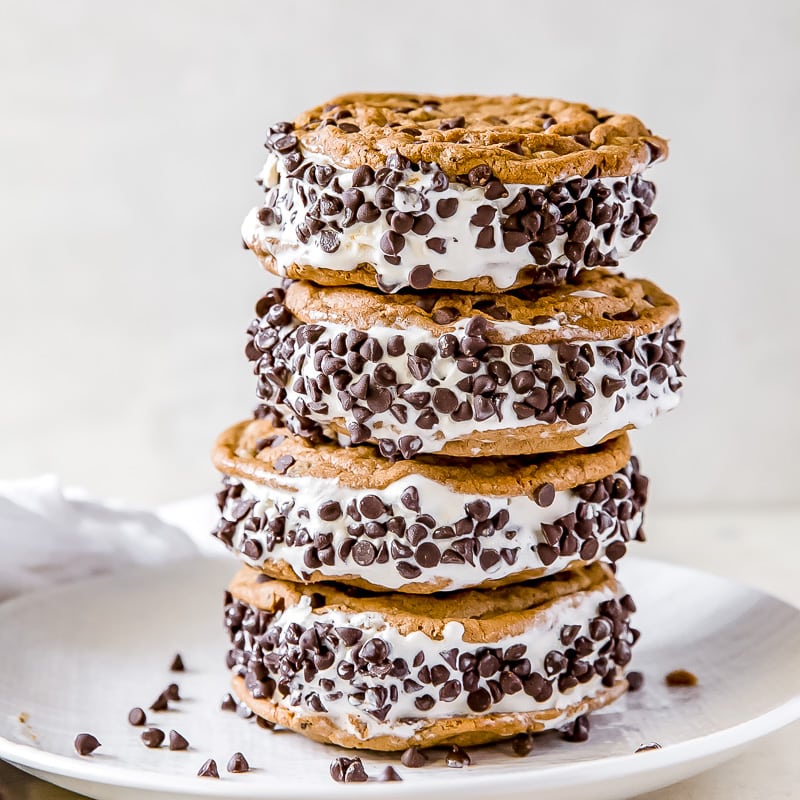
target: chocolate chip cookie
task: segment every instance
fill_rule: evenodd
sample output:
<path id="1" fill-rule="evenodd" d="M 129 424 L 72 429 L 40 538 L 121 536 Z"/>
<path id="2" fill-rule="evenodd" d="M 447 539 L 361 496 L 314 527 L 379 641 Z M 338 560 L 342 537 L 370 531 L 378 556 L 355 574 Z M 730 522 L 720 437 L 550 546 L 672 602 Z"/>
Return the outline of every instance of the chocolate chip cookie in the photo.
<path id="1" fill-rule="evenodd" d="M 213 460 L 225 477 L 217 498 L 221 515 L 213 534 L 247 564 L 277 578 L 304 582 L 337 581 L 364 588 L 425 594 L 480 586 L 486 588 L 548 575 L 599 560 L 615 562 L 625 555 L 630 540 L 644 540 L 643 517 L 648 485 L 624 435 L 589 449 L 535 456 L 465 459 L 434 456 L 387 463 L 372 446 L 341 448 L 331 443 L 313 444 L 263 419 L 237 424 L 219 437 Z"/>
<path id="2" fill-rule="evenodd" d="M 371 593 L 353 587 L 322 583 L 309 586 L 270 579 L 246 567 L 236 576 L 226 597 L 225 620 L 231 644 L 227 659 L 237 696 L 259 716 L 316 740 L 353 748 L 400 750 L 414 745 L 479 744 L 500 738 L 559 727 L 581 714 L 615 700 L 627 688 L 623 673 L 639 633 L 628 624 L 636 605 L 605 566 L 597 564 L 536 581 L 519 583 L 489 592 L 472 590 L 433 596 Z"/>
<path id="3" fill-rule="evenodd" d="M 264 192 L 264 201 L 247 215 L 242 231 L 244 244 L 275 274 L 331 285 L 360 284 L 391 292 L 411 287 L 497 292 L 525 285 L 554 286 L 589 268 L 617 268 L 621 259 L 640 249 L 658 221 L 652 210 L 656 187 L 641 174 L 652 164 L 667 157 L 668 145 L 634 116 L 594 109 L 586 105 L 548 98 L 375 94 L 345 95 L 270 128 L 266 138 L 267 161 L 257 180 Z"/>
<path id="4" fill-rule="evenodd" d="M 343 444 L 375 443 L 385 458 L 411 458 L 423 452 L 460 456 L 509 455 L 586 448 L 631 428 L 639 428 L 678 404 L 682 384 L 680 327 L 677 302 L 653 284 L 595 270 L 582 272 L 575 283 L 549 290 L 522 289 L 502 295 L 441 292 L 382 294 L 357 287 L 319 287 L 304 281 L 288 282 L 285 289 L 272 289 L 259 301 L 245 350 L 257 376 L 257 394 L 298 435 L 336 440 Z"/>

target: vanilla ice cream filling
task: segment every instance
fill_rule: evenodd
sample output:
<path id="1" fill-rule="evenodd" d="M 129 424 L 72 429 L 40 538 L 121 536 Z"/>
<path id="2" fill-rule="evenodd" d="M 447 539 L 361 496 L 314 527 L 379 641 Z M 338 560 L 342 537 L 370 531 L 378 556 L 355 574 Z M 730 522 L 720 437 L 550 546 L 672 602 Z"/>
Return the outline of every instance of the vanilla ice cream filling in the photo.
<path id="1" fill-rule="evenodd" d="M 455 283 L 488 276 L 500 290 L 512 287 L 523 267 L 553 267 L 545 283 L 553 284 L 583 268 L 601 266 L 611 269 L 640 246 L 656 223 L 649 206 L 655 191 L 640 175 L 579 179 L 579 188 L 550 202 L 544 198 L 535 227 L 545 226 L 549 232 L 532 234 L 532 240 L 520 244 L 508 239 L 509 217 L 512 201 L 524 191 L 546 198 L 554 187 L 543 185 L 505 184 L 505 196 L 489 200 L 483 186 L 472 187 L 452 180 L 441 190 L 441 171 L 404 170 L 400 184 L 393 189 L 393 204 L 372 221 L 349 220 L 335 202 L 320 207 L 320 199 L 337 198 L 353 187 L 353 170 L 339 168 L 326 155 L 303 152 L 304 163 L 330 168 L 335 176 L 325 188 L 290 174 L 280 155 L 271 152 L 258 178 L 266 193 L 265 204 L 251 210 L 242 226 L 243 241 L 251 250 L 273 257 L 278 274 L 286 275 L 289 265 L 308 265 L 319 270 L 348 271 L 365 264 L 373 267 L 384 290 L 391 291 L 414 285 L 410 272 L 418 265 L 429 265 L 435 280 Z M 401 233 L 402 249 L 396 254 L 381 243 L 393 229 L 386 215 L 389 210 L 417 216 L 424 214 L 432 218 L 433 226 Z M 366 203 L 375 204 L 382 185 L 377 182 L 358 187 Z M 441 201 L 455 201 L 457 207 L 448 217 L 437 214 Z M 575 208 L 583 214 L 585 224 L 575 229 Z M 306 231 L 310 213 L 317 231 Z M 578 259 L 566 244 L 580 245 Z"/>
<path id="2" fill-rule="evenodd" d="M 355 613 L 326 609 L 313 610 L 309 596 L 273 616 L 267 626 L 274 634 L 250 633 L 247 624 L 234 627 L 233 672 L 244 676 L 250 691 L 304 716 L 323 714 L 337 727 L 363 740 L 382 735 L 409 735 L 432 719 L 504 713 L 549 712 L 541 718 L 545 728 L 556 728 L 568 721 L 565 710 L 610 684 L 623 663 L 614 661 L 619 656 L 626 664 L 636 637 L 624 619 L 614 620 L 601 614 L 602 603 L 618 600 L 621 595 L 608 584 L 594 589 L 573 593 L 540 608 L 523 632 L 480 643 L 465 641 L 463 624 L 453 620 L 444 626 L 441 639 L 433 639 L 420 630 L 403 635 L 379 611 Z M 299 666 L 304 658 L 313 660 L 313 656 L 286 638 L 293 624 L 292 640 L 302 631 L 314 629 L 324 643 L 325 668 Z M 510 688 L 507 674 L 517 669 L 525 682 L 536 672 L 551 688 L 536 698 L 523 689 L 504 691 L 502 685 Z M 324 630 L 356 629 L 362 633 L 355 648 L 338 638 L 334 646 Z M 382 641 L 386 657 L 371 663 L 360 656 L 368 642 Z M 591 678 L 581 683 L 558 678 L 576 672 L 575 661 L 590 665 Z M 589 624 L 599 617 L 608 620 L 607 635 L 593 640 Z M 272 677 L 259 679 L 253 674 L 251 660 L 274 665 L 266 669 Z M 459 666 L 464 653 L 472 657 L 470 690 L 462 686 L 469 679 Z M 498 652 L 496 670 L 480 668 L 481 656 Z M 577 659 L 573 644 L 578 641 L 591 644 L 591 652 Z M 568 631 L 569 646 L 565 645 L 564 632 Z M 265 638 L 275 643 L 264 648 Z M 283 681 L 283 690 L 274 685 Z"/>
<path id="3" fill-rule="evenodd" d="M 552 503 L 544 507 L 527 495 L 503 496 L 464 494 L 422 475 L 407 476 L 380 489 L 355 490 L 332 478 L 276 476 L 277 486 L 241 480 L 242 491 L 231 495 L 223 506 L 220 530 L 232 521 L 237 525 L 225 541 L 249 566 L 260 567 L 270 560 L 288 563 L 297 576 L 307 579 L 315 570 L 332 579 L 355 575 L 379 587 L 398 589 L 414 580 L 453 590 L 531 570 L 547 576 L 564 570 L 576 562 L 618 559 L 626 550 L 618 545 L 609 558 L 605 551 L 610 542 L 624 543 L 638 538 L 643 520 L 643 498 L 633 485 L 635 472 L 630 464 L 605 481 L 614 488 L 611 496 L 605 493 L 603 502 L 584 501 L 574 490 L 556 491 Z M 334 506 L 340 514 L 332 520 L 320 517 Z M 470 516 L 478 503 L 483 523 Z M 366 517 L 363 512 L 371 504 L 381 510 Z M 580 520 L 580 532 L 575 534 L 575 520 Z M 250 510 L 241 517 L 242 503 Z M 542 526 L 550 526 L 548 536 Z"/>
<path id="4" fill-rule="evenodd" d="M 353 410 L 342 403 L 350 401 L 342 393 L 332 389 L 318 402 L 310 404 L 306 380 L 319 385 L 323 365 L 315 366 L 315 350 L 339 335 L 347 335 L 352 327 L 313 319 L 325 332 L 313 343 L 286 342 L 294 349 L 290 358 L 282 346 L 300 324 L 296 318 L 278 330 L 278 340 L 272 349 L 275 364 L 285 370 L 285 380 L 276 381 L 267 368 L 258 387 L 260 397 L 277 408 L 317 422 L 328 436 L 336 437 L 333 420 L 357 421 L 368 429 L 373 439 L 396 442 L 403 436 L 415 436 L 419 441 L 418 452 L 439 452 L 446 441 L 479 437 L 482 432 L 543 426 L 557 421 L 564 431 L 572 431 L 581 447 L 593 446 L 610 434 L 628 427 L 641 428 L 679 403 L 682 371 L 679 357 L 655 370 L 645 351 L 649 345 L 669 346 L 677 340 L 678 323 L 673 323 L 663 330 L 634 337 L 630 366 L 623 374 L 618 359 L 602 355 L 615 352 L 631 340 L 569 341 L 571 345 L 591 350 L 593 362 L 582 377 L 594 389 L 591 398 L 578 391 L 581 401 L 589 405 L 590 413 L 584 421 L 574 424 L 565 419 L 543 421 L 532 415 L 522 418 L 516 405 L 524 403 L 529 391 L 516 392 L 511 381 L 497 388 L 491 400 L 494 410 L 488 418 L 459 420 L 445 413 L 428 414 L 425 428 L 418 424 L 423 409 L 408 406 L 406 423 L 399 422 L 391 408 L 372 413 L 362 421 L 354 420 Z M 458 359 L 434 354 L 430 360 L 430 372 L 422 378 L 413 375 L 408 358 L 420 345 L 437 347 L 437 340 L 424 328 L 412 326 L 401 329 L 374 325 L 367 333 L 380 344 L 383 354 L 378 362 L 366 361 L 357 377 L 367 375 L 373 382 L 377 366 L 388 363 L 396 377 L 395 385 L 407 386 L 404 395 L 431 394 L 435 388 L 451 390 L 459 401 L 475 404 L 475 395 L 457 386 L 467 376 L 458 368 Z M 559 343 L 529 345 L 534 361 L 549 360 L 553 377 L 562 380 L 568 396 L 577 393 L 576 381 L 570 378 L 558 356 Z M 514 322 L 496 322 L 491 327 L 510 338 L 530 328 Z M 405 344 L 403 355 L 391 356 L 388 341 L 400 334 Z M 510 364 L 514 344 L 493 345 L 503 351 L 495 360 Z M 465 336 L 469 320 L 460 320 L 451 331 L 458 338 Z M 482 360 L 471 378 L 489 374 L 489 365 Z M 394 400 L 403 404 L 402 394 Z"/>

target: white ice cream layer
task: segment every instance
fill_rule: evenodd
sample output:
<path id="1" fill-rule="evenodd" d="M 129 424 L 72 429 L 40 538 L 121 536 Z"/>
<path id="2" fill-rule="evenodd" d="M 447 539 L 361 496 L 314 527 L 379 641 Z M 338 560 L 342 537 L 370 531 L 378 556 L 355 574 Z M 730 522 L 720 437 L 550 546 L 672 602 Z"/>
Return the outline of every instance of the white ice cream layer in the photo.
<path id="1" fill-rule="evenodd" d="M 621 374 L 616 359 L 604 359 L 598 352 L 598 348 L 619 346 L 622 340 L 609 340 L 593 342 L 569 341 L 574 345 L 590 347 L 594 354 L 594 363 L 584 377 L 596 388 L 594 396 L 584 401 L 591 406 L 591 414 L 584 423 L 575 425 L 559 420 L 566 430 L 573 431 L 579 444 L 584 447 L 595 445 L 606 436 L 627 426 L 643 428 L 658 416 L 674 408 L 680 400 L 680 392 L 669 388 L 670 379 L 679 377 L 676 363 L 666 367 L 667 378 L 660 384 L 650 376 L 648 367 L 636 361 L 637 354 L 648 363 L 640 348 L 649 340 L 643 335 L 635 338 L 635 351 L 632 365 L 625 375 Z M 528 392 L 516 393 L 510 383 L 497 389 L 506 395 L 498 404 L 500 413 L 483 420 L 456 421 L 450 414 L 437 413 L 438 421 L 429 429 L 418 427 L 414 421 L 420 413 L 409 406 L 407 423 L 401 424 L 389 410 L 376 413 L 365 422 L 376 439 L 389 438 L 395 440 L 408 435 L 418 436 L 422 444 L 420 452 L 438 453 L 445 442 L 479 436 L 480 432 L 548 425 L 532 416 L 522 420 L 517 417 L 512 404 L 523 402 Z M 401 330 L 376 325 L 367 332 L 380 343 L 384 353 L 379 362 L 389 364 L 395 372 L 398 384 L 410 384 L 409 392 L 433 392 L 428 380 L 438 380 L 438 387 L 452 390 L 458 399 L 472 401 L 473 395 L 458 388 L 457 383 L 466 377 L 458 368 L 456 358 L 434 355 L 430 372 L 424 379 L 417 379 L 409 370 L 408 355 L 420 344 L 436 346 L 436 339 L 425 329 L 413 326 Z M 299 402 L 308 398 L 294 388 L 297 377 L 318 379 L 322 372 L 314 367 L 314 344 L 308 343 L 298 348 L 288 365 L 289 375 L 286 381 L 286 404 L 294 410 Z M 326 428 L 333 419 L 353 420 L 352 413 L 345 409 L 337 392 L 324 395 L 327 411 L 304 414 Z M 576 383 L 566 375 L 557 355 L 557 344 L 530 345 L 534 360 L 548 359 L 552 364 L 552 376 L 561 378 L 571 394 Z M 325 328 L 322 339 L 331 340 L 338 334 L 347 334 L 351 327 L 315 320 Z M 388 339 L 402 333 L 406 353 L 392 357 L 387 350 Z M 601 389 L 602 378 L 625 379 L 624 386 L 605 397 Z M 505 329 L 510 336 L 522 327 L 514 322 L 492 324 L 501 334 Z M 636 369 L 647 373 L 647 381 L 635 387 L 629 378 Z M 496 359 L 511 365 L 510 354 L 513 344 L 502 345 L 503 355 Z M 378 363 L 366 361 L 360 374 L 372 377 Z M 461 340 L 469 320 L 461 320 L 454 328 L 453 333 Z M 487 364 L 482 362 L 473 377 L 487 374 Z M 283 339 L 293 333 L 293 328 L 287 325 L 280 334 Z M 646 399 L 636 397 L 646 388 L 648 392 Z M 617 411 L 617 399 L 622 397 L 622 404 Z M 300 364 L 298 354 L 304 354 Z"/>
<path id="2" fill-rule="evenodd" d="M 444 191 L 434 191 L 434 172 L 411 172 L 403 182 L 411 191 L 395 191 L 395 207 L 400 211 L 419 214 L 423 211 L 422 198 L 427 197 L 432 205 L 428 211 L 435 223 L 431 231 L 423 235 L 412 232 L 404 233 L 405 243 L 396 265 L 387 262 L 380 245 L 381 237 L 391 229 L 384 212 L 375 222 L 356 222 L 338 234 L 339 246 L 333 253 L 321 247 L 319 235 L 312 235 L 306 244 L 298 238 L 296 230 L 313 204 L 309 191 L 326 191 L 288 175 L 280 157 L 271 153 L 259 177 L 278 217 L 270 224 L 261 224 L 258 215 L 261 207 L 256 207 L 247 215 L 242 228 L 243 240 L 253 249 L 272 254 L 281 275 L 290 264 L 310 265 L 319 269 L 339 271 L 351 270 L 362 264 L 372 265 L 386 287 L 394 289 L 409 286 L 409 275 L 415 265 L 428 264 L 436 280 L 458 282 L 489 275 L 499 289 L 509 288 L 514 283 L 520 270 L 535 263 L 526 245 L 510 251 L 504 246 L 501 212 L 521 190 L 548 190 L 548 186 L 505 184 L 508 196 L 493 200 L 487 199 L 483 187 L 471 187 L 452 181 Z M 623 209 L 613 222 L 596 225 L 590 222 L 587 243 L 594 243 L 603 254 L 610 253 L 618 260 L 630 255 L 640 234 L 625 236 L 621 230 L 622 222 L 634 214 L 638 199 L 629 189 L 625 200 L 615 197 L 614 185 L 630 180 L 625 176 L 587 180 L 586 188 L 575 201 L 588 197 L 595 186 L 602 185 L 611 191 L 610 198 Z M 469 221 L 483 205 L 496 209 L 490 226 L 494 232 L 494 247 L 476 247 L 476 239 L 483 227 Z M 342 191 L 352 187 L 352 172 L 337 167 L 324 155 L 304 153 L 305 162 L 334 167 Z M 570 266 L 563 250 L 569 235 L 563 232 L 547 245 L 551 254 L 549 263 Z M 448 218 L 440 218 L 435 211 L 436 202 L 454 198 L 459 202 L 456 212 Z M 374 202 L 379 183 L 359 187 L 367 202 Z M 439 253 L 427 246 L 426 241 L 432 236 L 445 241 L 445 252 Z"/>
<path id="3" fill-rule="evenodd" d="M 281 489 L 243 480 L 244 492 L 236 501 L 254 499 L 256 503 L 249 515 L 269 521 L 280 515 L 284 517 L 286 530 L 306 531 L 305 546 L 278 541 L 269 550 L 266 526 L 257 531 L 246 530 L 247 517 L 238 522 L 231 547 L 251 566 L 258 567 L 271 560 L 285 561 L 299 576 L 312 573 L 304 559 L 316 536 L 331 534 L 336 557 L 332 565 L 323 564 L 314 568 L 330 578 L 355 574 L 375 585 L 391 589 L 399 588 L 410 582 L 397 571 L 397 559 L 391 556 L 385 563 L 358 564 L 351 553 L 343 560 L 339 554 L 340 544 L 353 538 L 346 528 L 354 523 L 345 510 L 354 500 L 357 508 L 366 496 L 377 496 L 388 509 L 377 521 L 383 523 L 390 517 L 401 517 L 407 529 L 424 513 L 434 518 L 436 527 L 452 526 L 467 515 L 466 505 L 483 499 L 490 504 L 489 520 L 502 510 L 508 511 L 509 521 L 504 527 L 478 539 L 482 552 L 492 548 L 498 554 L 503 548 L 518 551 L 512 564 L 500 556 L 495 564 L 485 568 L 477 557 L 474 563 L 440 563 L 430 568 L 421 567 L 411 554 L 406 560 L 423 570 L 416 582 L 445 582 L 444 589 L 455 590 L 502 578 L 528 570 L 544 570 L 544 575 L 564 571 L 579 555 L 558 555 L 549 566 L 543 563 L 536 546 L 549 543 L 540 526 L 575 511 L 578 503 L 585 502 L 586 519 L 596 519 L 602 512 L 602 503 L 583 501 L 573 490 L 557 491 L 552 505 L 542 508 L 529 496 L 477 496 L 458 492 L 422 475 L 407 476 L 381 489 L 358 490 L 342 485 L 338 479 L 280 476 Z M 603 559 L 607 543 L 625 541 L 613 519 L 607 528 L 596 533 L 599 548 L 591 561 Z M 388 532 L 375 540 L 362 536 L 377 549 L 384 541 L 392 553 L 392 543 L 408 547 L 408 541 L 403 535 Z M 343 513 L 333 521 L 322 520 L 316 511 L 331 500 L 338 503 Z M 408 509 L 400 499 L 409 488 L 416 488 L 419 498 L 419 512 Z M 636 538 L 644 515 L 639 510 L 625 523 L 631 540 Z M 437 539 L 429 534 L 423 541 L 436 545 L 441 554 L 448 550 L 457 537 Z M 259 558 L 249 558 L 241 553 L 247 540 L 257 541 L 262 552 Z M 614 477 L 630 486 L 630 479 L 617 472 Z"/>
<path id="4" fill-rule="evenodd" d="M 451 702 L 438 699 L 440 687 L 429 684 L 411 694 L 403 690 L 403 679 L 388 676 L 380 678 L 364 675 L 350 681 L 341 679 L 337 672 L 337 663 L 348 658 L 348 648 L 340 641 L 331 667 L 316 673 L 309 682 L 304 679 L 302 671 L 292 679 L 292 692 L 284 698 L 276 692 L 273 700 L 299 714 L 318 715 L 305 702 L 312 693 L 317 693 L 326 710 L 325 715 L 339 728 L 361 739 L 384 735 L 408 736 L 421 726 L 424 720 L 455 716 L 544 711 L 563 708 L 595 693 L 601 688 L 602 679 L 596 674 L 588 681 L 562 693 L 555 680 L 551 697 L 541 703 L 522 691 L 505 695 L 484 712 L 474 712 L 467 704 L 468 693 L 463 691 Z M 418 668 L 411 667 L 419 653 L 424 654 L 421 663 L 431 670 L 440 665 L 448 669 L 453 678 L 461 678 L 461 673 L 449 666 L 441 654 L 453 648 L 472 654 L 484 647 L 505 649 L 521 643 L 527 647 L 524 657 L 531 661 L 531 671 L 545 676 L 544 658 L 551 651 L 563 652 L 565 648 L 559 637 L 564 625 L 576 625 L 580 628 L 576 635 L 589 637 L 589 622 L 597 615 L 599 603 L 620 596 L 609 585 L 599 588 L 562 597 L 543 610 L 523 633 L 480 644 L 465 641 L 463 625 L 453 620 L 445 625 L 442 639 L 432 639 L 419 630 L 404 636 L 378 612 L 349 613 L 327 610 L 321 613 L 313 611 L 306 595 L 298 604 L 278 613 L 271 622 L 285 630 L 293 622 L 307 629 L 317 623 L 357 628 L 363 632 L 362 643 L 376 636 L 389 645 L 388 659 L 404 659 L 411 669 L 411 679 L 415 678 Z M 378 709 L 379 697 L 369 690 L 380 686 L 390 692 L 393 685 L 397 687 L 397 700 L 393 701 L 384 722 L 367 713 Z M 426 693 L 437 699 L 431 711 L 419 711 L 414 700 Z M 545 728 L 559 727 L 569 720 L 562 714 L 556 714 L 545 722 Z M 594 652 L 583 659 L 592 663 L 608 638 L 595 642 Z M 249 650 L 255 643 L 251 635 L 244 631 L 244 649 Z M 333 681 L 333 688 L 325 691 L 320 683 L 326 680 Z M 364 693 L 364 699 L 351 697 L 356 690 Z M 487 679 L 481 677 L 479 687 L 487 688 Z"/>

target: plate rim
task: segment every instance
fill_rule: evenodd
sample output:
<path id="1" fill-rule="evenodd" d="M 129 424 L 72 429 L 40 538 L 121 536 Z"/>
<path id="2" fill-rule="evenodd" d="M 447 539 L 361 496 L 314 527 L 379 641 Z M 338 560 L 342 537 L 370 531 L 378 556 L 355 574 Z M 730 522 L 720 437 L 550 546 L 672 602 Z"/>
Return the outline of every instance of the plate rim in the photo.
<path id="1" fill-rule="evenodd" d="M 800 719 L 800 690 L 784 702 L 753 718 L 705 735 L 694 737 L 651 751 L 557 764 L 538 768 L 534 773 L 541 788 L 555 788 L 585 784 L 589 780 L 611 780 L 658 771 L 727 753 L 733 756 L 737 750 L 766 736 Z M 291 788 L 295 800 L 319 797 L 318 791 L 295 786 L 290 787 L 280 778 L 269 787 L 261 783 L 234 783 L 230 781 L 199 781 L 196 776 L 145 772 L 133 768 L 80 759 L 43 750 L 30 744 L 13 741 L 0 734 L 0 759 L 23 769 L 91 784 L 133 790 L 166 792 L 179 796 L 266 798 L 279 797 L 286 788 Z M 462 775 L 453 775 L 462 797 L 478 797 L 489 782 L 494 792 L 519 788 L 520 781 L 530 780 L 532 772 L 524 770 L 483 774 L 470 770 Z M 671 570 L 693 574 L 695 578 L 711 577 L 784 606 L 800 618 L 800 608 L 759 588 L 697 568 L 631 554 L 625 561 L 665 566 Z M 0 617 L 34 597 L 40 600 L 112 582 L 121 576 L 118 572 L 79 581 L 56 585 L 32 594 L 23 594 L 0 604 Z M 381 784 L 380 796 L 388 798 L 416 795 L 425 788 L 412 781 Z M 173 572 L 178 564 L 141 566 L 123 573 L 128 581 L 162 572 Z M 180 567 L 189 569 L 196 562 L 226 564 L 226 559 L 201 557 L 182 560 Z M 352 791 L 346 786 L 331 782 L 329 791 Z M 373 792 L 360 790 L 365 798 L 369 798 Z M 169 787 L 164 786 L 165 777 L 169 779 Z M 364 787 L 378 785 L 374 780 Z"/>

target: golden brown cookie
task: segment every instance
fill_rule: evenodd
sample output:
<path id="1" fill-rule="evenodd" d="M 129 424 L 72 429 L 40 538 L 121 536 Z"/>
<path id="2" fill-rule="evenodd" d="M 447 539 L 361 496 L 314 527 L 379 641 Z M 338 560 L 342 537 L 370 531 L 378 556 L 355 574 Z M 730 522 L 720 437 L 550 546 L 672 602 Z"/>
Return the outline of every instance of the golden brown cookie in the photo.
<path id="1" fill-rule="evenodd" d="M 297 434 L 338 439 L 342 444 L 377 443 L 383 456 L 409 458 L 424 452 L 473 457 L 560 451 L 591 446 L 633 427 L 641 427 L 678 403 L 682 375 L 677 302 L 653 284 L 596 271 L 582 273 L 576 284 L 545 292 L 525 288 L 502 296 L 442 292 L 382 294 L 353 287 L 325 288 L 301 281 L 289 283 L 286 290 L 271 290 L 258 304 L 246 351 L 258 377 L 258 395 Z"/>
<path id="2" fill-rule="evenodd" d="M 486 591 L 469 590 L 443 595 L 380 594 L 325 583 L 307 586 L 264 578 L 246 567 L 232 581 L 224 615 L 231 645 L 228 657 L 237 695 L 259 715 L 315 739 L 349 747 L 396 751 L 412 745 L 477 744 L 527 731 L 534 732 L 561 726 L 587 710 L 611 701 L 626 689 L 623 673 L 639 633 L 628 626 L 634 603 L 606 567 L 596 564 L 547 578 Z"/>
<path id="3" fill-rule="evenodd" d="M 264 203 L 250 212 L 243 226 L 243 242 L 275 274 L 330 285 L 361 284 L 391 292 L 409 287 L 495 292 L 525 285 L 554 286 L 584 269 L 617 267 L 620 259 L 639 249 L 658 222 L 651 209 L 656 188 L 639 173 L 667 155 L 667 142 L 651 133 L 639 119 L 550 98 L 360 94 L 343 96 L 270 129 L 265 143 L 270 155 L 258 181 L 265 193 Z"/>
<path id="4" fill-rule="evenodd" d="M 425 594 L 474 586 L 489 587 L 548 575 L 599 560 L 616 562 L 625 554 L 629 540 L 644 538 L 642 523 L 648 483 L 630 452 L 626 435 L 589 449 L 549 455 L 469 459 L 429 456 L 389 463 L 371 446 L 341 448 L 329 442 L 316 445 L 262 419 L 238 424 L 219 436 L 213 462 L 224 474 L 223 487 L 217 496 L 221 517 L 212 533 L 244 561 L 278 579 L 309 582 L 337 580 L 363 588 Z"/>

